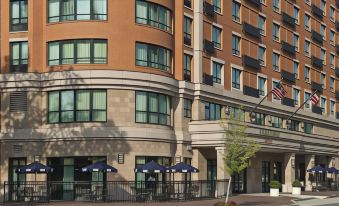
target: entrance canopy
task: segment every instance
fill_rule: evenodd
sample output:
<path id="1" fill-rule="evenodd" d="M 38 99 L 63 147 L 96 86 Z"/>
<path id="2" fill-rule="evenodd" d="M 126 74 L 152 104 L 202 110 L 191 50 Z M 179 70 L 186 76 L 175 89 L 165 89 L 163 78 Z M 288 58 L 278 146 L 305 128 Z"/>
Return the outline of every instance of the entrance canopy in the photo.
<path id="1" fill-rule="evenodd" d="M 152 161 L 143 165 L 137 165 L 136 169 L 135 167 L 135 172 L 138 173 L 164 173 L 168 170 L 167 169 L 166 167 L 159 164 L 152 160 Z"/>

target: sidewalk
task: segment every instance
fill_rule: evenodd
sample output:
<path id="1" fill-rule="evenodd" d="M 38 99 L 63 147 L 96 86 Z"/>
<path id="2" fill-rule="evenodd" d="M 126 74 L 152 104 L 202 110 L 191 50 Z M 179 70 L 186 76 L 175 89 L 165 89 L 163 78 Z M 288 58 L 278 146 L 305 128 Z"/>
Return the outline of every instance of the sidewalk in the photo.
<path id="1" fill-rule="evenodd" d="M 303 200 L 295 201 L 296 205 L 301 206 L 339 206 L 339 197 L 335 197 L 335 198 L 315 199 Z"/>

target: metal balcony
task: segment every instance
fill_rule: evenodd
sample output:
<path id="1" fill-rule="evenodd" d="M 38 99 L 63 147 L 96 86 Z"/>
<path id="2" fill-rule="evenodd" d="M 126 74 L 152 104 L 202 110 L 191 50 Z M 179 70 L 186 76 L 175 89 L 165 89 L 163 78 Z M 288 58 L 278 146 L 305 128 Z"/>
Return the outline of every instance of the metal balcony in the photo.
<path id="1" fill-rule="evenodd" d="M 312 112 L 318 114 L 322 115 L 322 108 L 318 106 L 313 105 L 312 108 Z"/>
<path id="2" fill-rule="evenodd" d="M 321 44 L 322 46 L 323 42 L 323 36 L 319 33 L 313 30 L 312 31 L 312 39 L 317 42 Z"/>
<path id="3" fill-rule="evenodd" d="M 291 83 L 295 83 L 296 77 L 295 79 L 295 74 L 289 72 L 284 70 L 283 71 L 282 69 L 281 74 L 282 79 Z"/>
<path id="4" fill-rule="evenodd" d="M 204 49 L 206 53 L 213 54 L 215 53 L 215 49 L 213 44 L 214 43 L 206 39 L 204 41 Z"/>
<path id="5" fill-rule="evenodd" d="M 260 30 L 256 27 L 248 23 L 244 22 L 243 23 L 243 32 L 252 36 L 256 38 L 260 38 L 261 34 L 260 36 Z"/>
<path id="6" fill-rule="evenodd" d="M 259 98 L 259 93 L 258 89 L 247 86 L 244 86 L 243 90 L 243 94 L 245 95 L 254 97 Z"/>
<path id="7" fill-rule="evenodd" d="M 282 41 L 282 50 L 292 55 L 295 55 L 296 51 L 296 50 L 295 46 L 292 45 L 284 41 Z"/>
<path id="8" fill-rule="evenodd" d="M 243 62 L 245 66 L 258 70 L 260 70 L 261 67 L 260 66 L 259 60 L 256 59 L 246 55 L 243 55 Z"/>
<path id="9" fill-rule="evenodd" d="M 285 97 L 282 99 L 282 104 L 287 106 L 294 107 L 295 106 L 294 101 L 295 100 Z"/>
<path id="10" fill-rule="evenodd" d="M 323 65 L 323 61 L 320 59 L 314 56 L 312 56 L 311 59 L 312 64 L 315 68 L 322 69 Z"/>
<path id="11" fill-rule="evenodd" d="M 291 17 L 291 16 L 284 12 L 282 12 L 282 21 L 286 24 L 293 28 L 295 28 L 295 18 Z"/>
<path id="12" fill-rule="evenodd" d="M 321 93 L 323 92 L 323 90 L 322 85 L 313 81 L 312 80 L 311 86 L 313 91 L 315 91 L 315 90 Z"/>
<path id="13" fill-rule="evenodd" d="M 203 83 L 207 85 L 213 86 L 213 76 L 205 73 L 203 75 Z"/>
<path id="14" fill-rule="evenodd" d="M 214 6 L 211 4 L 207 2 L 204 2 L 204 13 L 209 16 L 212 17 L 214 17 Z"/>
<path id="15" fill-rule="evenodd" d="M 323 12 L 322 9 L 321 9 L 315 5 L 313 3 L 312 5 L 312 13 L 316 16 L 322 20 L 323 16 Z"/>

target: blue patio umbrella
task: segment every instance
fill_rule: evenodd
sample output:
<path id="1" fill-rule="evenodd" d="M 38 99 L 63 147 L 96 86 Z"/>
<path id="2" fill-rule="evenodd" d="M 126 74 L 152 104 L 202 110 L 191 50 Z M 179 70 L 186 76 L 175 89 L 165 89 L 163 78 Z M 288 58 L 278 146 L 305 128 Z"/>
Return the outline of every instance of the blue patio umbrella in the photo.
<path id="1" fill-rule="evenodd" d="M 168 168 L 169 172 L 188 173 L 196 173 L 200 171 L 196 168 L 183 162 L 181 162 L 177 164 Z"/>
<path id="2" fill-rule="evenodd" d="M 53 168 L 50 167 L 42 164 L 38 162 L 34 162 L 30 164 L 17 169 L 16 170 L 17 173 L 34 173 L 35 175 L 35 181 L 36 179 L 36 174 L 39 173 L 46 173 L 53 172 Z"/>
<path id="3" fill-rule="evenodd" d="M 109 172 L 116 173 L 118 172 L 117 169 L 109 165 L 102 162 L 97 162 L 95 163 L 82 168 L 82 172 Z"/>
<path id="4" fill-rule="evenodd" d="M 143 165 L 137 165 L 136 169 L 135 167 L 135 172 L 138 173 L 164 173 L 168 171 L 168 169 L 164 166 L 161 165 L 157 163 L 152 160 L 152 161 L 147 163 Z"/>
<path id="5" fill-rule="evenodd" d="M 325 173 L 326 171 L 327 170 L 319 165 L 316 166 L 308 170 L 307 171 L 307 172 L 318 173 Z"/>
<path id="6" fill-rule="evenodd" d="M 339 170 L 334 167 L 329 168 L 327 169 L 327 173 L 334 174 L 339 174 Z"/>

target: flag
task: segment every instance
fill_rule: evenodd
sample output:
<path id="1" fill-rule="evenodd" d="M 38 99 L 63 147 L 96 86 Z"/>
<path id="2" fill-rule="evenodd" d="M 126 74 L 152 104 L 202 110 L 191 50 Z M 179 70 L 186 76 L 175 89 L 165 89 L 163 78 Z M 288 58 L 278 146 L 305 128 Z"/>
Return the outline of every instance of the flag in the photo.
<path id="1" fill-rule="evenodd" d="M 273 94 L 280 99 L 282 99 L 287 93 L 281 84 L 278 84 L 272 91 Z"/>
<path id="2" fill-rule="evenodd" d="M 317 105 L 320 99 L 315 92 L 314 94 L 311 98 L 311 102 L 315 105 Z"/>

